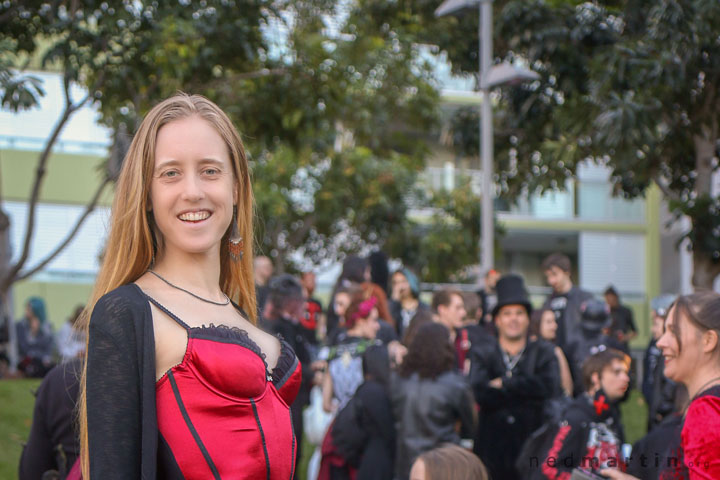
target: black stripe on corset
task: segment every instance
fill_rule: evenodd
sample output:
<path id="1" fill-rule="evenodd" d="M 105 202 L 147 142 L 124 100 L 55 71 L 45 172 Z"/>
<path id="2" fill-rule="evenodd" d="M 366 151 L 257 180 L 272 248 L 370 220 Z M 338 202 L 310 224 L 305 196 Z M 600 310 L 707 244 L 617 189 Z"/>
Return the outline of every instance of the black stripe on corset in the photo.
<path id="1" fill-rule="evenodd" d="M 292 434 L 291 451 L 291 474 L 289 480 L 293 479 L 295 472 L 296 461 L 295 444 L 295 440 L 296 440 L 293 421 L 292 415 L 292 411 L 289 409 L 290 418 L 290 422 Z"/>
<path id="2" fill-rule="evenodd" d="M 193 424 L 185 408 L 176 383 L 174 377 L 172 370 L 168 371 L 168 377 L 170 381 L 176 400 L 187 426 L 194 438 L 216 480 L 221 480 L 217 469 Z"/>
<path id="3" fill-rule="evenodd" d="M 266 473 L 266 479 L 270 480 L 271 476 L 270 475 L 270 465 L 268 452 L 265 437 L 259 417 L 255 401 L 251 398 L 250 400 L 253 410 L 254 415 L 258 426 L 261 437 L 267 468 Z"/>

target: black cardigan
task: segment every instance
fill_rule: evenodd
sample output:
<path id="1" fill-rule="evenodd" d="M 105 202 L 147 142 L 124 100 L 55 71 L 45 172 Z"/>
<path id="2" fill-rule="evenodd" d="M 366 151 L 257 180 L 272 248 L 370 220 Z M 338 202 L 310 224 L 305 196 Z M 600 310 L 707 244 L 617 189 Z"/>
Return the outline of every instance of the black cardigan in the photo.
<path id="1" fill-rule="evenodd" d="M 98 301 L 93 311 L 89 327 L 89 339 L 87 361 L 87 401 L 90 474 L 92 480 L 133 479 L 156 479 L 158 433 L 155 398 L 155 351 L 152 315 L 148 299 L 137 285 L 129 284 L 111 291 Z"/>

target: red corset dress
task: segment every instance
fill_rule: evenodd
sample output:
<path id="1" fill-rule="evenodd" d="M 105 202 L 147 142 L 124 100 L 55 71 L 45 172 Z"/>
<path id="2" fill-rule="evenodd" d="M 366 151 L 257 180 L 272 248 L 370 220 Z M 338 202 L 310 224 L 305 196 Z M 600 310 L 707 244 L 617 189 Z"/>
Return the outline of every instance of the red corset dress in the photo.
<path id="1" fill-rule="evenodd" d="M 270 372 L 259 348 L 243 329 L 224 326 L 190 327 L 154 300 L 150 300 L 188 331 L 188 342 L 185 355 L 181 363 L 168 371 L 156 384 L 156 400 L 159 435 L 158 456 L 158 479 L 292 479 L 295 465 L 296 445 L 289 408 L 299 389 L 301 378 L 300 364 L 291 347 L 281 339 L 281 353 L 275 368 Z"/>

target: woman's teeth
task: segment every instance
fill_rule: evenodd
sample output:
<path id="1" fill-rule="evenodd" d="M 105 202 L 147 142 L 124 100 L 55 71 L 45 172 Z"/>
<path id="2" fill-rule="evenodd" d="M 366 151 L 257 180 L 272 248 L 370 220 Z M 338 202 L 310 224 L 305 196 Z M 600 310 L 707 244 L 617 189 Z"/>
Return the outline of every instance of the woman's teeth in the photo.
<path id="1" fill-rule="evenodd" d="M 191 212 L 185 213 L 179 216 L 180 219 L 184 221 L 200 221 L 206 219 L 210 216 L 210 213 L 206 211 L 200 212 Z"/>

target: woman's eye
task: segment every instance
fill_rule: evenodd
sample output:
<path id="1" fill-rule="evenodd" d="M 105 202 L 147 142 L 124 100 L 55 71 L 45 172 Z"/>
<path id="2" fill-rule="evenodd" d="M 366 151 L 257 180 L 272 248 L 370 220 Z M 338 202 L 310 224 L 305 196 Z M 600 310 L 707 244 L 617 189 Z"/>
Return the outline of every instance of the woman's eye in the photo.
<path id="1" fill-rule="evenodd" d="M 208 175 L 215 175 L 219 173 L 219 170 L 214 168 L 209 168 L 205 170 L 205 173 Z"/>
<path id="2" fill-rule="evenodd" d="M 179 172 L 172 170 L 171 170 L 163 173 L 162 176 L 171 178 L 176 176 L 179 175 Z"/>

